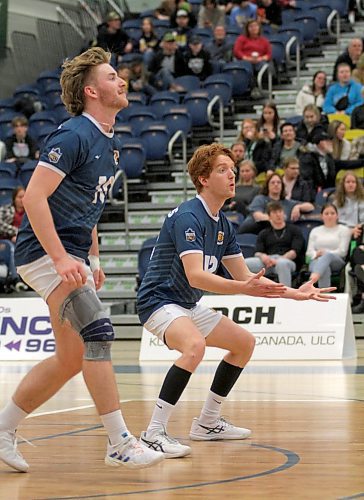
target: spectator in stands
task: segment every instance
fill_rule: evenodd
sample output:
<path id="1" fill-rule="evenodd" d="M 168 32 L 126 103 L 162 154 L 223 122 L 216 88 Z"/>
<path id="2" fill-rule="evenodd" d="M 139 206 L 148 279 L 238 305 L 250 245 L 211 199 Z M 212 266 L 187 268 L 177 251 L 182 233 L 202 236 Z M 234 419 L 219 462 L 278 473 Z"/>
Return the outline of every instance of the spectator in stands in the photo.
<path id="1" fill-rule="evenodd" d="M 285 190 L 286 195 L 286 199 L 290 200 L 291 199 L 302 202 L 314 203 L 314 198 L 308 185 L 306 181 L 301 178 L 300 173 L 299 160 L 294 157 L 289 157 L 284 159 L 283 165 L 283 169 L 284 173 L 282 178 Z"/>
<path id="2" fill-rule="evenodd" d="M 293 124 L 287 122 L 280 125 L 280 139 L 276 140 L 273 146 L 271 159 L 270 164 L 271 171 L 282 166 L 286 158 L 298 157 L 300 153 L 300 149 L 301 144 L 296 140 L 296 132 Z"/>
<path id="3" fill-rule="evenodd" d="M 122 21 L 120 15 L 116 12 L 113 11 L 108 13 L 105 19 L 105 22 L 98 26 L 97 31 L 96 46 L 100 47 L 113 53 L 116 57 L 116 63 L 122 58 L 122 55 L 133 51 L 133 43 L 126 33 L 122 28 Z"/>
<path id="4" fill-rule="evenodd" d="M 328 134 L 332 140 L 333 147 L 333 151 L 332 155 L 335 160 L 348 160 L 350 156 L 351 150 L 351 142 L 344 138 L 346 131 L 346 125 L 342 122 L 338 120 L 333 120 L 328 127 Z"/>
<path id="5" fill-rule="evenodd" d="M 333 74 L 333 79 L 335 82 L 338 78 L 337 70 L 339 64 L 344 63 L 348 64 L 351 70 L 355 69 L 360 57 L 363 52 L 363 40 L 359 38 L 355 38 L 350 41 L 347 49 L 338 57 L 335 63 Z"/>
<path id="6" fill-rule="evenodd" d="M 298 93 L 296 99 L 296 105 L 295 112 L 299 115 L 303 115 L 303 110 L 307 104 L 313 104 L 317 106 L 320 110 L 322 109 L 327 88 L 327 74 L 323 71 L 317 71 L 314 75 L 311 85 L 305 84 L 302 88 Z"/>
<path id="7" fill-rule="evenodd" d="M 352 254 L 350 259 L 351 265 L 354 270 L 357 279 L 357 283 L 358 291 L 360 295 L 360 302 L 352 307 L 352 314 L 360 314 L 364 313 L 364 239 L 362 234 L 361 242 L 354 250 Z"/>
<path id="8" fill-rule="evenodd" d="M 330 86 L 325 97 L 323 109 L 326 114 L 335 113 L 343 113 L 350 115 L 356 106 L 364 103 L 363 99 L 361 95 L 361 90 L 362 86 L 351 78 L 351 71 L 350 66 L 346 63 L 342 63 L 337 66 L 337 81 Z"/>
<path id="9" fill-rule="evenodd" d="M 246 61 L 252 64 L 254 74 L 256 74 L 264 64 L 270 61 L 272 56 L 272 48 L 268 39 L 261 35 L 261 26 L 256 20 L 251 20 L 246 23 L 245 30 L 245 35 L 241 35 L 236 39 L 233 50 L 233 54 L 237 59 Z M 261 92 L 257 89 L 255 80 L 253 83 L 254 87 L 251 94 L 253 99 L 262 97 Z"/>
<path id="10" fill-rule="evenodd" d="M 363 103 L 358 106 L 355 107 L 351 115 L 351 128 L 354 129 L 364 129 L 364 85 L 361 90 L 362 97 L 363 99 Z"/>
<path id="11" fill-rule="evenodd" d="M 276 104 L 273 102 L 266 102 L 263 107 L 262 114 L 257 123 L 257 127 L 259 131 L 260 137 L 270 141 L 273 147 L 278 138 L 279 134 L 279 127 L 280 119 L 277 108 Z"/>
<path id="12" fill-rule="evenodd" d="M 143 56 L 143 60 L 147 68 L 155 52 L 159 45 L 159 39 L 154 30 L 154 26 L 151 18 L 144 18 L 141 27 L 142 31 L 142 35 L 139 40 L 139 51 Z"/>
<path id="13" fill-rule="evenodd" d="M 171 26 L 173 27 L 177 26 L 176 18 L 177 16 L 177 12 L 180 10 L 184 10 L 187 12 L 188 20 L 188 26 L 192 29 L 196 27 L 197 23 L 197 19 L 192 9 L 192 6 L 186 1 L 176 0 L 175 5 L 175 9 L 171 16 Z"/>
<path id="14" fill-rule="evenodd" d="M 227 210 L 237 211 L 245 216 L 249 214 L 248 206 L 256 195 L 260 192 L 260 187 L 255 182 L 257 171 L 254 163 L 250 160 L 243 160 L 239 163 L 238 170 L 238 178 L 236 183 L 235 196 L 228 201 L 226 207 Z"/>
<path id="15" fill-rule="evenodd" d="M 296 6 L 296 1 L 294 0 L 277 0 L 277 2 L 283 9 L 290 8 L 295 8 Z"/>
<path id="16" fill-rule="evenodd" d="M 330 187 L 335 187 L 335 177 L 336 175 L 335 162 L 332 156 L 333 150 L 332 140 L 326 132 L 318 131 L 312 138 L 313 145 L 311 150 L 306 151 L 301 154 L 299 159 L 300 163 L 300 170 L 302 178 L 307 182 L 310 188 L 312 200 L 314 199 L 318 189 Z"/>
<path id="17" fill-rule="evenodd" d="M 313 204 L 309 202 L 301 202 L 290 199 L 286 199 L 286 195 L 282 177 L 277 173 L 273 173 L 268 175 L 260 194 L 256 195 L 248 207 L 250 214 L 238 229 L 238 233 L 253 233 L 257 234 L 264 228 L 269 226 L 269 217 L 266 211 L 268 203 L 272 201 L 279 201 L 282 205 L 285 215 L 286 221 L 295 221 L 299 219 L 302 213 L 311 212 L 314 208 Z"/>
<path id="18" fill-rule="evenodd" d="M 159 48 L 151 60 L 149 68 L 150 74 L 150 83 L 158 90 L 173 90 L 180 91 L 184 90 L 174 83 L 174 78 L 183 75 L 185 66 L 182 50 L 177 47 L 174 34 L 168 31 L 164 36 Z"/>
<path id="19" fill-rule="evenodd" d="M 135 92 L 142 92 L 150 96 L 156 93 L 156 89 L 149 83 L 149 74 L 142 59 L 141 58 L 137 58 L 130 63 L 130 73 L 128 85 L 128 90 Z"/>
<path id="20" fill-rule="evenodd" d="M 232 61 L 233 44 L 226 38 L 226 30 L 224 26 L 217 25 L 214 29 L 213 35 L 213 39 L 205 45 L 205 49 L 209 54 L 210 60 L 219 63 L 222 67 L 225 62 Z"/>
<path id="21" fill-rule="evenodd" d="M 241 141 L 235 143 L 233 143 L 230 149 L 234 157 L 234 161 L 236 166 L 238 166 L 240 162 L 244 159 L 246 150 L 245 143 Z"/>
<path id="22" fill-rule="evenodd" d="M 234 5 L 233 1 L 229 0 L 218 0 L 219 5 L 221 5 L 224 7 L 226 15 L 229 15 L 231 11 L 234 6 Z M 226 21 L 230 21 L 230 17 L 229 19 Z"/>
<path id="23" fill-rule="evenodd" d="M 356 240 L 360 239 L 363 233 L 364 215 L 364 189 L 362 184 L 354 172 L 347 171 L 340 181 L 335 192 L 334 203 L 338 210 L 339 222 L 349 227 L 352 232 L 352 238 Z"/>
<path id="24" fill-rule="evenodd" d="M 24 214 L 23 198 L 25 193 L 25 189 L 21 185 L 14 189 L 12 196 L 12 203 L 4 205 L 0 207 L 0 239 L 5 239 L 9 240 L 13 243 L 15 243 L 17 234 Z"/>
<path id="25" fill-rule="evenodd" d="M 286 222 L 283 207 L 279 201 L 272 201 L 267 204 L 267 214 L 269 222 L 269 226 L 264 229 L 258 234 L 255 251 L 255 256 L 245 259 L 246 264 L 251 272 L 257 273 L 264 267 L 266 271 L 265 275 L 277 274 L 279 282 L 290 287 L 292 284 L 292 273 L 299 269 L 303 263 L 304 259 L 304 250 L 305 242 L 301 230 L 293 224 Z"/>
<path id="26" fill-rule="evenodd" d="M 126 91 L 129 91 L 129 86 L 130 70 L 129 65 L 126 63 L 121 63 L 117 66 L 116 71 L 118 75 L 118 76 L 124 80 L 126 85 Z"/>
<path id="27" fill-rule="evenodd" d="M 317 280 L 319 287 L 330 286 L 331 280 L 331 273 L 340 271 L 345 265 L 345 259 L 348 253 L 349 245 L 351 237 L 351 232 L 349 228 L 341 224 L 338 224 L 338 211 L 334 204 L 327 203 L 322 208 L 321 213 L 323 225 L 315 227 L 310 231 L 306 254 L 307 258 L 310 259 L 309 267 L 310 275 L 310 279 Z"/>
<path id="28" fill-rule="evenodd" d="M 311 143 L 313 135 L 320 131 L 327 131 L 327 124 L 323 123 L 321 114 L 319 110 L 316 105 L 312 104 L 307 104 L 303 111 L 303 119 L 297 126 L 296 132 L 296 136 L 297 140 L 303 144 Z"/>
<path id="29" fill-rule="evenodd" d="M 176 39 L 177 46 L 182 49 L 187 49 L 188 41 L 192 33 L 192 29 L 189 25 L 189 21 L 188 12 L 184 9 L 179 9 L 176 14 L 176 25 L 173 31 Z"/>
<path id="30" fill-rule="evenodd" d="M 29 160 L 33 160 L 39 158 L 39 149 L 35 141 L 28 133 L 28 121 L 25 117 L 17 116 L 12 119 L 13 134 L 5 140 L 6 150 L 6 162 L 14 163 L 15 167 L 18 169 L 22 165 Z"/>
<path id="31" fill-rule="evenodd" d="M 258 174 L 263 173 L 267 173 L 269 170 L 269 166 L 272 148 L 269 140 L 259 138 L 256 120 L 246 119 L 242 122 L 240 134 L 237 141 L 243 141 L 246 147 L 245 158 L 253 161 L 257 169 Z"/>
<path id="32" fill-rule="evenodd" d="M 1 162 L 5 159 L 6 155 L 6 146 L 4 142 L 0 140 L 0 162 Z"/>
<path id="33" fill-rule="evenodd" d="M 356 67 L 357 68 L 353 70 L 352 74 L 352 78 L 359 83 L 364 86 L 364 53 L 362 53 L 357 63 Z"/>
<path id="34" fill-rule="evenodd" d="M 166 20 L 170 21 L 171 18 L 175 10 L 176 6 L 176 2 L 173 0 L 163 0 L 159 6 L 155 9 L 154 13 L 154 17 L 155 17 L 160 20 Z"/>
<path id="35" fill-rule="evenodd" d="M 232 2 L 236 5 L 231 9 L 230 16 L 230 25 L 234 26 L 238 26 L 242 29 L 248 21 L 257 18 L 257 5 L 249 1 L 242 1 L 236 0 Z"/>
<path id="36" fill-rule="evenodd" d="M 351 146 L 350 160 L 364 160 L 364 135 L 362 136 L 357 138 L 352 141 Z"/>
<path id="37" fill-rule="evenodd" d="M 209 55 L 207 51 L 203 47 L 201 38 L 197 35 L 192 35 L 189 41 L 188 47 L 185 53 L 185 74 L 190 75 L 194 75 L 198 77 L 201 81 L 205 80 L 208 76 L 212 74 L 212 68 Z"/>
<path id="38" fill-rule="evenodd" d="M 270 25 L 274 29 L 278 29 L 282 24 L 282 8 L 276 0 L 260 0 L 258 3 L 258 12 L 257 10 L 258 17 L 257 19 L 260 23 Z"/>
<path id="39" fill-rule="evenodd" d="M 217 0 L 203 0 L 198 13 L 198 28 L 210 28 L 214 30 L 216 26 L 225 26 L 225 10 L 224 6 L 219 6 Z"/>

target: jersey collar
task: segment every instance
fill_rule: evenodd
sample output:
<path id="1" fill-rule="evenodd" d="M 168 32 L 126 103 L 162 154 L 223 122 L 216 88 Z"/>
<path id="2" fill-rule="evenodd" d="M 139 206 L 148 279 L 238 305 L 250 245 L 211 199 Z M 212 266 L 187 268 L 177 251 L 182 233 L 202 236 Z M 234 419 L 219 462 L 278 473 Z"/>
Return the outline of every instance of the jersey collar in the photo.
<path id="1" fill-rule="evenodd" d="M 219 216 L 213 216 L 207 204 L 203 198 L 199 195 L 196 195 L 196 198 L 199 199 L 202 204 L 203 204 L 204 208 L 209 216 L 216 222 L 218 222 L 219 218 Z"/>
<path id="2" fill-rule="evenodd" d="M 89 113 L 85 112 L 83 112 L 82 115 L 91 121 L 106 137 L 111 138 L 114 136 L 114 132 L 113 128 L 112 131 L 108 133 L 104 131 L 104 130 L 97 120 L 91 115 Z"/>

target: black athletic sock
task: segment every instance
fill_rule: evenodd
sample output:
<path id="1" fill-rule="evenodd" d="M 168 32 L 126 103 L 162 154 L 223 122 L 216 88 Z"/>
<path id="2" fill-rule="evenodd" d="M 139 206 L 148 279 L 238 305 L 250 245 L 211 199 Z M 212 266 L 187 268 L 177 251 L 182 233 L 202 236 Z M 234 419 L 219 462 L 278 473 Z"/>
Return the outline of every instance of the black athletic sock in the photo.
<path id="1" fill-rule="evenodd" d="M 216 370 L 214 378 L 211 387 L 211 391 L 219 396 L 226 397 L 229 393 L 233 387 L 242 372 L 243 368 L 238 367 L 226 362 L 225 360 L 222 360 L 218 366 Z"/>
<path id="2" fill-rule="evenodd" d="M 159 398 L 167 402 L 172 405 L 175 405 L 178 401 L 184 390 L 187 385 L 192 373 L 186 370 L 175 365 L 172 365 L 165 378 L 159 395 Z"/>

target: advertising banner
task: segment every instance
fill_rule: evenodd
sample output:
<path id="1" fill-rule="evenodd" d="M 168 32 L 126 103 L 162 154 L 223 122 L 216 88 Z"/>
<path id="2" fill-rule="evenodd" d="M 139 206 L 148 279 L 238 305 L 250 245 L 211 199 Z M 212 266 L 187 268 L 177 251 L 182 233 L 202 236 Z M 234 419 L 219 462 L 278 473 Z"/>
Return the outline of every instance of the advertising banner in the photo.
<path id="1" fill-rule="evenodd" d="M 256 345 L 252 358 L 254 360 L 289 360 L 340 359 L 356 356 L 355 337 L 348 294 L 335 294 L 336 300 L 331 300 L 327 303 L 311 301 L 296 301 L 289 299 L 270 299 L 237 295 L 231 296 L 205 295 L 200 301 L 207 306 L 220 311 L 235 322 L 255 335 Z M 176 360 L 180 353 L 169 349 L 151 333 L 143 328 L 140 356 L 139 361 Z M 220 360 L 224 354 L 221 349 L 207 347 L 204 360 Z"/>
<path id="2" fill-rule="evenodd" d="M 40 360 L 51 356 L 55 351 L 55 342 L 49 316 L 49 311 L 46 303 L 40 297 L 32 297 L 30 298 L 0 298 L 0 360 Z"/>

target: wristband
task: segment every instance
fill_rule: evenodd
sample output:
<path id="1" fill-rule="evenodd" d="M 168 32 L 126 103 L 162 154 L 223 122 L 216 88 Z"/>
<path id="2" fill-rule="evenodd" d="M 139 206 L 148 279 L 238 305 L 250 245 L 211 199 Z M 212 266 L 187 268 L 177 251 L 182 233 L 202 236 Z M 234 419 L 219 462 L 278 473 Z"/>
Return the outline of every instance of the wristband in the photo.
<path id="1" fill-rule="evenodd" d="M 88 259 L 90 263 L 90 268 L 92 272 L 100 270 L 100 260 L 98 256 L 90 254 L 89 256 L 88 254 Z"/>

